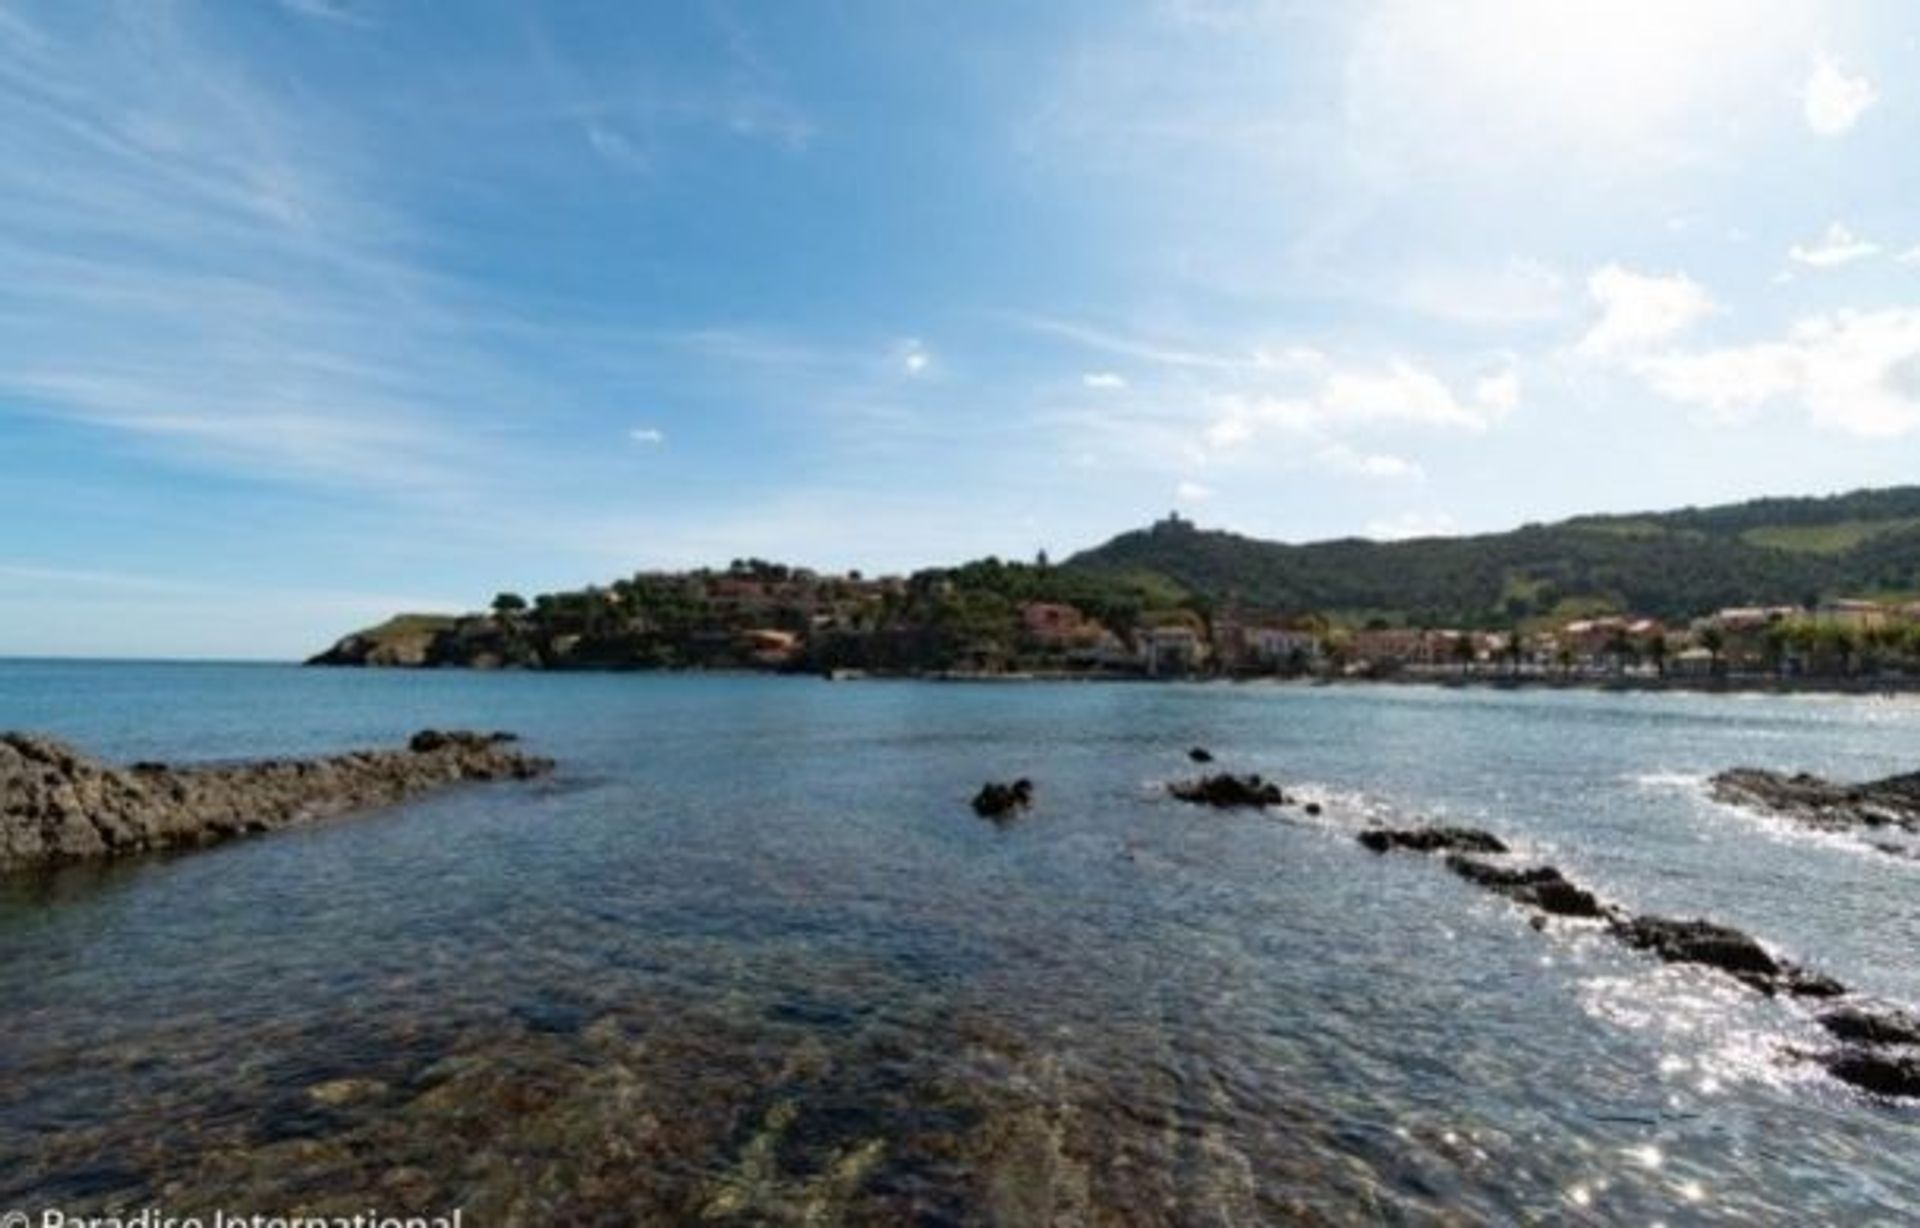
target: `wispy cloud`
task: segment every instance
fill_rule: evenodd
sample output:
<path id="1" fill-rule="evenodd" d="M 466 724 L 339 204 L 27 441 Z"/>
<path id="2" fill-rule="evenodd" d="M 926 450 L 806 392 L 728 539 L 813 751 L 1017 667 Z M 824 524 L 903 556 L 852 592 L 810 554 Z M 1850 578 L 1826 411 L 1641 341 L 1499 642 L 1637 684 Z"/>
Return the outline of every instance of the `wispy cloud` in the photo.
<path id="1" fill-rule="evenodd" d="M 188 16 L 163 6 L 135 6 L 104 13 L 82 40 L 33 24 L 27 37 L 0 40 L 0 234 L 1 390 L 28 412 L 80 420 L 145 440 L 166 455 L 252 474 L 417 492 L 453 485 L 484 429 L 496 368 L 463 342 L 439 281 L 406 259 L 411 228 L 369 188 L 371 169 L 343 129 L 284 107 L 248 70 L 204 48 Z"/>
<path id="2" fill-rule="evenodd" d="M 281 7 L 302 17 L 343 25 L 370 28 L 375 24 L 371 16 L 360 7 L 349 0 L 277 0 Z"/>
<path id="3" fill-rule="evenodd" d="M 1384 479 L 1404 479 L 1417 481 L 1424 478 L 1424 470 L 1417 464 L 1396 455 L 1362 452 L 1344 443 L 1334 443 L 1321 448 L 1314 455 L 1318 464 L 1337 473 Z"/>
<path id="4" fill-rule="evenodd" d="M 1817 268 L 1832 268 L 1877 254 L 1880 249 L 1879 245 L 1856 236 L 1843 223 L 1835 221 L 1811 244 L 1794 244 L 1789 251 L 1789 258 L 1797 263 Z"/>

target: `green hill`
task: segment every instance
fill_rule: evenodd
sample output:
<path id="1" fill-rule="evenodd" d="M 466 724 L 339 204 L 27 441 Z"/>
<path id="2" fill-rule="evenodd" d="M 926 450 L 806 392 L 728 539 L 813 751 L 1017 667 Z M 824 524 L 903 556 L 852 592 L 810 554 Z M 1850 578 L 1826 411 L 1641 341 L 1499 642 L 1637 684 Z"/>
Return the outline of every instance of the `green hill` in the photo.
<path id="1" fill-rule="evenodd" d="M 1496 626 L 1536 618 L 1612 609 L 1679 619 L 1737 604 L 1809 604 L 1825 596 L 1908 595 L 1920 589 L 1920 487 L 1899 487 L 1827 497 L 1760 499 L 1738 504 L 1616 516 L 1589 516 L 1495 534 L 1388 542 L 1346 539 L 1295 545 L 1206 530 L 1174 517 L 1068 559 L 1065 567 L 1093 575 L 1157 576 L 1203 598 L 1281 613 L 1326 613 L 1356 622 L 1376 619 L 1412 625 Z"/>

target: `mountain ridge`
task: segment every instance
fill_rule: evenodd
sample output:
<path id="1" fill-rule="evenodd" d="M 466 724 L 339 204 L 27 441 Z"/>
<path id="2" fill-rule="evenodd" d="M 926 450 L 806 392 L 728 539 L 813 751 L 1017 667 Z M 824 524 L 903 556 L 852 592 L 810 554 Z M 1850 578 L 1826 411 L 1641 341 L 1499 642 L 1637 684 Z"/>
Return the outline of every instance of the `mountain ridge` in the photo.
<path id="1" fill-rule="evenodd" d="M 1768 497 L 1727 504 L 1669 510 L 1583 515 L 1552 523 L 1531 523 L 1503 532 L 1377 541 L 1353 536 L 1292 544 L 1202 528 L 1175 516 L 1073 555 L 1062 566 L 1098 575 L 1152 575 L 1206 598 L 1284 614 L 1328 613 L 1420 625 L 1506 625 L 1601 607 L 1678 619 L 1741 603 L 1810 605 L 1839 595 L 1909 594 L 1920 588 L 1920 486 L 1861 489 L 1832 496 Z"/>

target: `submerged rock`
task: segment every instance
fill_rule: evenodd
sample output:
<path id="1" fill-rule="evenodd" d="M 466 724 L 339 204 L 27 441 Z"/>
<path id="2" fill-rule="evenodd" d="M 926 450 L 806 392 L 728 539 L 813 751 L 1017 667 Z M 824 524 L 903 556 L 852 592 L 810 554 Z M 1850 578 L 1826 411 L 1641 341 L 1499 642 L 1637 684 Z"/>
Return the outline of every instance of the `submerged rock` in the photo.
<path id="1" fill-rule="evenodd" d="M 1011 783 L 987 782 L 973 798 L 971 804 L 975 814 L 983 818 L 1000 819 L 1012 817 L 1016 812 L 1024 810 L 1032 804 L 1033 783 L 1024 777 Z"/>
<path id="2" fill-rule="evenodd" d="M 1920 1045 L 1920 1017 L 1899 1009 L 1880 1009 L 1851 1005 L 1837 1008 L 1819 1016 L 1819 1021 L 1826 1030 L 1841 1039 L 1871 1045 Z"/>
<path id="3" fill-rule="evenodd" d="M 1509 851 L 1505 843 L 1491 833 L 1479 829 L 1447 826 L 1422 826 L 1413 828 L 1373 828 L 1360 832 L 1356 837 L 1361 844 L 1378 854 L 1397 849 L 1419 852 L 1454 852 L 1504 854 Z"/>
<path id="4" fill-rule="evenodd" d="M 1194 747 L 1187 752 L 1190 760 L 1195 763 L 1203 764 L 1213 762 L 1214 758 L 1211 752 L 1202 747 Z"/>
<path id="5" fill-rule="evenodd" d="M 1895 828 L 1920 834 L 1920 773 L 1910 773 L 1859 784 L 1836 783 L 1807 773 L 1785 774 L 1754 768 L 1736 768 L 1716 775 L 1711 781 L 1712 797 L 1721 802 L 1749 806 L 1824 831 L 1850 831 Z M 1887 851 L 1901 850 L 1902 846 L 1893 845 Z"/>
<path id="6" fill-rule="evenodd" d="M 499 735 L 423 730 L 405 750 L 361 751 L 313 759 L 276 759 L 237 764 L 182 767 L 146 762 L 124 770 L 91 758 L 58 741 L 23 733 L 0 733 L 0 872 L 83 859 L 204 845 L 235 836 L 389 804 L 466 780 L 529 779 L 551 771 L 553 760 L 504 750 Z"/>
<path id="7" fill-rule="evenodd" d="M 1173 796 L 1182 801 L 1221 808 L 1261 808 L 1285 805 L 1288 800 L 1280 786 L 1255 774 L 1243 776 L 1223 773 L 1170 784 L 1169 789 Z"/>
<path id="8" fill-rule="evenodd" d="M 1524 904 L 1553 915 L 1583 918 L 1599 918 L 1609 915 L 1609 910 L 1590 892 L 1566 879 L 1556 867 L 1546 866 L 1515 869 L 1503 867 L 1454 853 L 1445 860 L 1448 868 L 1469 881 Z"/>

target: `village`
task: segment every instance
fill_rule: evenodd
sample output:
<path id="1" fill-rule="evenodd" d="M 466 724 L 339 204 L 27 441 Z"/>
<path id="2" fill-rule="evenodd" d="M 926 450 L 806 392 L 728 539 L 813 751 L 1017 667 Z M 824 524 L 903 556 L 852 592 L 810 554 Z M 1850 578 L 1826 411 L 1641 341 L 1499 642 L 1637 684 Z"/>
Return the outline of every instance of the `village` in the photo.
<path id="1" fill-rule="evenodd" d="M 644 573 L 604 586 L 525 599 L 503 592 L 488 613 L 406 624 L 403 634 L 374 629 L 336 644 L 329 663 L 554 668 L 731 668 L 853 676 L 865 673 L 976 677 L 1253 678 L 1591 681 L 1865 679 L 1920 676 L 1920 604 L 1837 598 L 1814 604 L 1728 607 L 1682 622 L 1622 612 L 1536 619 L 1503 629 L 1406 626 L 1375 619 L 1357 625 L 1321 614 L 1276 614 L 1165 596 L 1157 603 L 1105 585 L 1073 589 L 1076 600 L 1058 599 L 1062 583 L 1029 565 L 994 563 L 896 576 L 832 575 L 747 559 L 722 570 Z"/>

